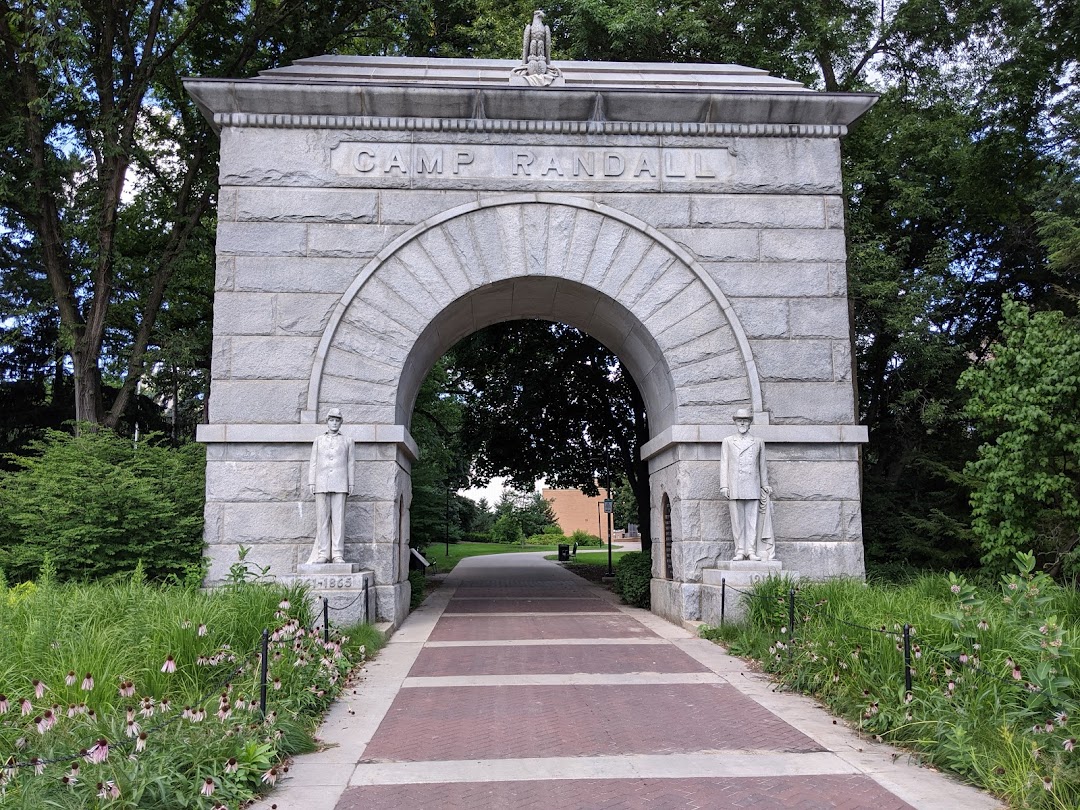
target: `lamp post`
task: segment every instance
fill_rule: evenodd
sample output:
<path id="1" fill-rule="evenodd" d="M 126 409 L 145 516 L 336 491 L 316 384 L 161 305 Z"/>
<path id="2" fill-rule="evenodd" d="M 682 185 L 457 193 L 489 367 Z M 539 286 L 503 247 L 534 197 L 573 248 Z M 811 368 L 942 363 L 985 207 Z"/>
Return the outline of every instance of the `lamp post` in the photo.
<path id="1" fill-rule="evenodd" d="M 608 533 L 608 563 L 607 576 L 613 576 L 614 574 L 612 563 L 612 524 L 613 502 L 610 496 L 611 492 L 609 487 L 608 492 L 608 496 L 603 502 L 604 511 L 607 515 Z"/>
<path id="2" fill-rule="evenodd" d="M 597 502 L 598 512 L 598 539 L 603 540 L 602 516 L 603 514 L 602 510 L 603 502 Z"/>

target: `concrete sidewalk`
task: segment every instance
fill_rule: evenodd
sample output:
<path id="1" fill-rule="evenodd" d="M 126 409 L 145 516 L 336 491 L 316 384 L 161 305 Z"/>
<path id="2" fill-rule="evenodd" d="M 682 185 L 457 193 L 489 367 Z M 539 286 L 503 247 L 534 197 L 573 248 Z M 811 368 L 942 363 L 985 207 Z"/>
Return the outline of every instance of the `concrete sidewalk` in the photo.
<path id="1" fill-rule="evenodd" d="M 537 553 L 467 558 L 393 636 L 354 690 L 335 705 L 318 733 L 328 749 L 297 758 L 282 786 L 256 807 L 275 805 L 282 810 L 358 810 L 362 808 L 743 808 L 840 808 L 976 810 L 1001 806 L 985 794 L 913 764 L 897 749 L 860 739 L 807 698 L 781 691 L 718 647 L 647 612 L 619 605 L 611 594 L 572 575 Z"/>

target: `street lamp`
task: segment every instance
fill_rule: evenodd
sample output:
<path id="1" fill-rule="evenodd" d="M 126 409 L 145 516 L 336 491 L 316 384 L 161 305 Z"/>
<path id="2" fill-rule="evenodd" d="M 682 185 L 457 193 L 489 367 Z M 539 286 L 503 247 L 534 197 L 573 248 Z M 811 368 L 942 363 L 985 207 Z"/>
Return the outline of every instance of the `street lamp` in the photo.
<path id="1" fill-rule="evenodd" d="M 607 515 L 608 531 L 608 567 L 606 575 L 610 577 L 614 575 L 612 563 L 612 525 L 613 501 L 610 496 L 611 494 L 609 487 L 608 492 L 608 496 L 603 502 L 604 511 Z"/>

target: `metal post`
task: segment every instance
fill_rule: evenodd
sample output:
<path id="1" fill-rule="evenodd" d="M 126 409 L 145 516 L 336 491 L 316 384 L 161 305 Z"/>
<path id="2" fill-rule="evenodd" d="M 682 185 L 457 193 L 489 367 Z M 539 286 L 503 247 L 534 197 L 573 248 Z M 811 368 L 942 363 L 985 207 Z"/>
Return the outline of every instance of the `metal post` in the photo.
<path id="1" fill-rule="evenodd" d="M 790 587 L 789 592 L 788 608 L 789 628 L 788 653 L 789 662 L 791 657 L 794 637 L 794 619 L 795 593 L 794 589 Z"/>
<path id="2" fill-rule="evenodd" d="M 267 698 L 267 680 L 268 658 L 269 634 L 268 629 L 263 629 L 261 639 L 260 685 L 260 709 L 261 715 L 265 718 L 266 714 Z"/>
<path id="3" fill-rule="evenodd" d="M 608 541 L 608 561 L 607 576 L 611 577 L 614 576 L 612 561 L 612 533 L 614 502 L 612 497 L 610 476 L 607 488 L 607 501 L 605 504 L 605 511 L 607 515 Z"/>
<path id="4" fill-rule="evenodd" d="M 603 510 L 603 501 L 597 503 L 598 509 L 598 537 L 602 542 L 603 535 L 602 518 Z"/>
<path id="5" fill-rule="evenodd" d="M 324 597 L 322 599 L 323 617 L 324 643 L 329 641 L 329 632 L 328 609 L 328 599 Z"/>
<path id="6" fill-rule="evenodd" d="M 723 628 L 725 623 L 726 599 L 726 578 L 721 577 L 721 601 L 720 624 L 721 628 Z"/>
<path id="7" fill-rule="evenodd" d="M 366 577 L 362 577 L 362 587 L 364 606 L 364 623 L 370 623 L 369 608 L 368 585 L 368 581 Z"/>
<path id="8" fill-rule="evenodd" d="M 608 515 L 608 563 L 607 576 L 614 576 L 613 565 L 612 542 L 612 529 L 613 517 L 610 512 Z"/>
<path id="9" fill-rule="evenodd" d="M 905 692 L 909 694 L 912 690 L 912 676 L 911 655 L 910 632 L 910 625 L 906 624 L 903 627 L 903 644 L 905 675 Z"/>

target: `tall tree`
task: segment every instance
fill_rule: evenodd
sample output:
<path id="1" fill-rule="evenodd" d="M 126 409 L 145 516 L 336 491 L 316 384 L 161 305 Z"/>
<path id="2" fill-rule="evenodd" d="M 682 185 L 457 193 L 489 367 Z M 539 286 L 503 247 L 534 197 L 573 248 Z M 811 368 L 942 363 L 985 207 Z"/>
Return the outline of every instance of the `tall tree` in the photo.
<path id="1" fill-rule="evenodd" d="M 979 444 L 962 412 L 967 394 L 956 389 L 959 376 L 997 336 L 1002 294 L 1008 292 L 1039 306 L 1061 306 L 1077 282 L 1076 271 L 1047 263 L 1048 238 L 1056 234 L 1058 254 L 1068 256 L 1075 203 L 1076 82 L 1080 11 L 1066 0 L 909 0 L 885 5 L 857 0 L 834 0 L 817 4 L 783 0 L 749 6 L 726 0 L 562 0 L 548 7 L 556 58 L 731 62 L 757 66 L 824 90 L 877 90 L 883 97 L 846 138 L 843 149 L 849 231 L 849 287 L 854 305 L 860 411 L 872 437 L 865 451 L 865 520 L 868 558 L 875 563 L 962 565 L 976 562 L 962 468 Z M 494 56 L 515 57 L 515 28 L 505 18 L 528 15 L 525 7 L 478 0 L 474 24 Z"/>
<path id="2" fill-rule="evenodd" d="M 1026 307 L 1006 297 L 1003 315 L 1003 333 L 1000 342 L 995 342 L 985 362 L 964 372 L 960 383 L 972 393 L 965 410 L 987 439 L 979 448 L 977 458 L 969 462 L 965 470 L 972 483 L 973 526 L 985 566 L 999 572 L 1011 568 L 1016 552 L 1036 551 L 1051 573 L 1073 576 L 1080 572 L 1080 381 L 1080 329 L 1059 311 L 1030 312 Z"/>
<path id="3" fill-rule="evenodd" d="M 303 4 L 286 0 L 253 3 L 170 0 L 44 0 L 34 3 L 0 0 L 0 105 L 5 110 L 0 155 L 0 225 L 33 250 L 37 271 L 48 283 L 63 352 L 71 359 L 76 419 L 111 426 L 117 424 L 147 370 L 148 353 L 159 337 L 158 319 L 175 273 L 209 259 L 216 187 L 217 140 L 184 92 L 181 80 L 184 75 L 241 76 L 348 42 L 361 48 L 401 41 L 401 15 L 411 4 L 392 6 L 375 0 L 353 3 L 324 0 Z M 210 289 L 203 289 L 200 315 L 208 315 Z M 104 377 L 115 384 L 110 403 Z"/>

